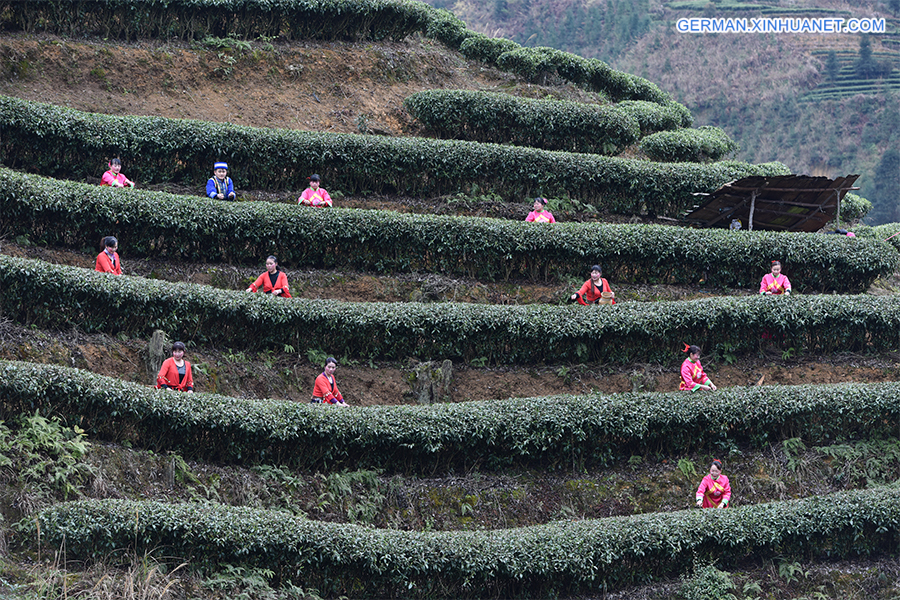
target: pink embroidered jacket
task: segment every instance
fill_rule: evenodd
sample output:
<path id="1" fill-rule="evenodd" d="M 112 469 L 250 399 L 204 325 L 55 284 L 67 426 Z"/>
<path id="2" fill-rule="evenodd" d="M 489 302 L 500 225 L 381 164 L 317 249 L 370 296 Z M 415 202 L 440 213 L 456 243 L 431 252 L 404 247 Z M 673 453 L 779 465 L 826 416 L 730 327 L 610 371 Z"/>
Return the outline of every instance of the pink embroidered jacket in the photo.
<path id="1" fill-rule="evenodd" d="M 705 373 L 699 360 L 695 362 L 688 358 L 682 363 L 681 372 L 682 381 L 680 384 L 679 389 L 683 391 L 696 391 L 702 385 L 709 385 L 710 379 Z"/>
<path id="2" fill-rule="evenodd" d="M 556 223 L 555 219 L 552 214 L 548 211 L 531 211 L 526 218 L 526 222 L 541 222 Z"/>
<path id="3" fill-rule="evenodd" d="M 708 473 L 701 482 L 696 494 L 696 500 L 702 500 L 702 508 L 718 508 L 721 504 L 724 509 L 730 500 L 732 494 L 729 481 L 727 476 L 721 474 L 715 481 Z"/>
<path id="4" fill-rule="evenodd" d="M 766 292 L 770 292 L 774 295 L 776 295 L 791 291 L 791 284 L 787 277 L 783 274 L 779 274 L 778 278 L 773 277 L 772 273 L 768 273 L 762 279 L 760 287 L 760 294 L 765 294 Z"/>
<path id="5" fill-rule="evenodd" d="M 298 204 L 316 207 L 332 207 L 332 200 L 327 191 L 321 188 L 315 191 L 308 187 L 301 195 L 298 200 Z"/>
<path id="6" fill-rule="evenodd" d="M 121 172 L 116 175 L 110 170 L 106 171 L 101 178 L 101 186 L 124 187 L 133 185 L 133 182 L 123 175 Z"/>

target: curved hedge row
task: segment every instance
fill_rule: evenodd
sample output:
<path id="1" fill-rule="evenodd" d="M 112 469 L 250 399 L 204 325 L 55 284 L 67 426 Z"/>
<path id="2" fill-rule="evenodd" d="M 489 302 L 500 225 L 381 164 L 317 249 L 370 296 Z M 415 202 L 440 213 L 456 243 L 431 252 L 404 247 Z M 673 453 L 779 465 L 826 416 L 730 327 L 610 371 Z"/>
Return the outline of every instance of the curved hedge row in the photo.
<path id="1" fill-rule="evenodd" d="M 71 38 L 90 36 L 115 39 L 158 38 L 202 39 L 209 36 L 256 39 L 262 36 L 295 39 L 353 40 L 358 39 L 382 40 L 388 38 L 399 41 L 411 34 L 425 30 L 435 10 L 424 3 L 410 0 L 297 1 L 289 0 L 70 0 L 61 3 L 51 0 L 31 0 L 24 2 L 13 0 L 0 2 L 0 24 L 8 29 L 14 28 L 30 33 L 48 32 Z"/>
<path id="2" fill-rule="evenodd" d="M 617 103 L 616 107 L 629 113 L 638 120 L 642 136 L 655 132 L 673 130 L 685 127 L 690 127 L 693 123 L 693 118 L 688 109 L 679 103 L 671 102 L 661 105 L 657 103 L 642 101 L 622 101 Z"/>
<path id="3" fill-rule="evenodd" d="M 608 466 L 636 455 L 658 454 L 676 456 L 694 452 L 712 452 L 736 446 L 762 448 L 785 438 L 802 437 L 808 444 L 828 444 L 861 436 L 892 436 L 900 423 L 900 406 L 897 402 L 899 383 L 748 387 L 721 389 L 712 395 L 681 392 L 548 397 L 414 406 L 357 407 L 344 410 L 287 401 L 242 399 L 210 394 L 176 394 L 67 367 L 0 361 L 0 395 L 3 418 L 19 413 L 56 415 L 101 438 L 130 442 L 158 452 L 174 451 L 203 461 L 282 464 L 300 468 L 385 468 L 396 472 L 548 465 L 585 464 Z"/>
<path id="4" fill-rule="evenodd" d="M 211 166 L 215 160 L 228 160 L 235 183 L 241 188 L 278 189 L 296 187 L 315 171 L 347 193 L 396 191 L 413 195 L 456 193 L 476 182 L 482 193 L 495 193 L 510 201 L 538 194 L 573 197 L 614 212 L 676 215 L 696 202 L 693 192 L 711 192 L 724 183 L 746 176 L 787 174 L 787 168 L 779 163 L 757 165 L 727 161 L 710 165 L 684 164 L 660 164 L 647 161 L 550 151 L 501 145 L 416 138 L 393 138 L 246 127 L 219 123 L 147 117 L 121 117 L 90 113 L 0 96 L 0 159 L 6 167 L 28 169 L 45 175 L 78 180 L 98 175 L 104 157 L 121 156 L 129 163 L 128 176 L 137 181 L 189 181 L 201 188 L 211 175 Z"/>
<path id="5" fill-rule="evenodd" d="M 466 304 L 360 303 L 280 298 L 193 284 L 176 284 L 127 276 L 115 277 L 89 270 L 0 256 L 0 311 L 19 322 L 52 328 L 76 326 L 86 331 L 148 335 L 155 329 L 164 329 L 172 337 L 240 348 L 293 347 L 299 352 L 320 347 L 327 339 L 330 353 L 354 357 L 404 360 L 408 358 L 470 360 L 484 357 L 497 364 L 531 364 L 543 362 L 590 362 L 671 361 L 680 351 L 682 341 L 700 345 L 706 353 L 737 354 L 755 353 L 770 344 L 799 353 L 870 352 L 896 351 L 900 335 L 900 296 L 721 297 L 687 302 L 625 303 L 615 306 L 497 306 Z"/>
<path id="6" fill-rule="evenodd" d="M 897 552 L 900 541 L 900 495 L 893 486 L 716 511 L 697 510 L 578 521 L 562 521 L 536 526 L 494 531 L 422 532 L 371 529 L 359 526 L 310 521 L 281 512 L 207 504 L 170 504 L 121 500 L 83 501 L 61 504 L 41 512 L 35 523 L 26 523 L 32 531 L 39 525 L 44 540 L 52 549 L 65 544 L 68 553 L 82 559 L 105 556 L 128 547 L 140 553 L 165 547 L 167 555 L 194 558 L 202 567 L 235 564 L 273 570 L 276 579 L 315 588 L 327 596 L 393 597 L 399 589 L 407 597 L 556 597 L 599 593 L 650 580 L 685 575 L 696 564 L 737 565 L 778 555 L 792 558 L 890 555 Z"/>
<path id="7" fill-rule="evenodd" d="M 231 203 L 138 190 L 117 190 L 36 177 L 0 168 L 0 230 L 52 245 L 82 248 L 111 233 L 119 238 L 123 255 L 199 261 L 259 264 L 269 253 L 278 256 L 284 267 L 347 268 L 379 272 L 432 272 L 491 280 L 527 279 L 538 280 L 586 273 L 591 264 L 600 262 L 610 282 L 693 284 L 705 277 L 713 286 L 756 287 L 774 257 L 781 260 L 797 291 L 859 292 L 866 289 L 876 277 L 895 272 L 900 258 L 892 246 L 875 240 L 810 234 L 689 229 L 661 226 L 560 223 L 547 227 L 519 221 L 338 209 L 325 211 L 275 203 Z"/>
<path id="8" fill-rule="evenodd" d="M 233 0 L 72 0 L 60 3 L 55 0 L 2 0 L 0 4 L 0 26 L 32 33 L 50 32 L 70 37 L 97 36 L 107 39 L 164 38 L 201 39 L 208 36 L 252 39 L 283 36 L 292 39 L 392 39 L 398 41 L 415 32 L 434 38 L 471 59 L 485 61 L 529 78 L 552 74 L 606 95 L 613 99 L 645 100 L 665 104 L 671 98 L 648 80 L 612 69 L 606 63 L 549 48 L 525 48 L 510 40 L 487 37 L 469 30 L 463 21 L 444 9 L 437 10 L 421 2 L 406 0 Z"/>
<path id="9" fill-rule="evenodd" d="M 428 133 L 438 137 L 524 146 L 554 150 L 615 155 L 638 140 L 641 132 L 637 119 L 629 113 L 614 106 L 586 104 L 575 102 L 521 98 L 501 93 L 460 90 L 428 90 L 413 94 L 404 100 L 405 109 L 424 125 Z"/>
<path id="10" fill-rule="evenodd" d="M 662 131 L 643 138 L 640 145 L 641 150 L 653 160 L 661 162 L 702 162 L 717 161 L 723 157 L 737 152 L 740 147 L 721 128 L 710 126 L 702 126 L 695 129 L 683 129 L 675 131 Z"/>

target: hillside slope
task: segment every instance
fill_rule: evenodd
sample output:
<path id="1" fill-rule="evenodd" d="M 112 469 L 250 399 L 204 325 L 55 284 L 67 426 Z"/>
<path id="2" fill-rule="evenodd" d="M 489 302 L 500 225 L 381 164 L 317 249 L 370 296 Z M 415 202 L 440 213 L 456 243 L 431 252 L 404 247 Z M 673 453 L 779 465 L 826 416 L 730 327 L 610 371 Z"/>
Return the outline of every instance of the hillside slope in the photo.
<path id="1" fill-rule="evenodd" d="M 299 44 L 214 40 L 205 45 L 176 42 L 121 45 L 98 41 L 72 41 L 50 36 L 5 35 L 0 38 L 0 94 L 106 114 L 147 115 L 224 122 L 251 126 L 348 133 L 380 133 L 399 136 L 416 127 L 401 105 L 407 95 L 427 89 L 495 89 L 532 97 L 548 96 L 585 101 L 597 97 L 571 86 L 549 88 L 518 83 L 512 75 L 468 61 L 432 41 L 411 39 L 408 44 L 384 43 L 310 42 Z"/>
<path id="2" fill-rule="evenodd" d="M 878 181 L 897 171 L 893 164 L 882 160 L 884 153 L 900 141 L 900 114 L 896 98 L 900 87 L 900 44 L 896 8 L 890 3 L 867 0 L 859 2 L 801 0 L 788 4 L 755 0 L 744 2 L 701 2 L 658 0 L 635 3 L 613 0 L 606 2 L 536 0 L 528 3 L 503 0 L 477 3 L 461 0 L 429 0 L 430 4 L 456 11 L 471 28 L 531 46 L 547 45 L 583 55 L 599 57 L 619 69 L 651 79 L 694 113 L 696 125 L 720 126 L 742 146 L 737 158 L 751 162 L 780 161 L 799 173 L 833 176 L 860 173 L 861 194 L 876 204 L 869 220 L 875 224 L 899 219 L 900 171 L 888 185 Z M 869 36 L 870 65 L 893 72 L 890 77 L 857 74 L 862 40 L 858 34 L 681 34 L 675 28 L 676 19 L 687 17 L 747 18 L 760 16 L 773 17 L 824 16 L 846 18 L 885 18 L 886 33 Z"/>

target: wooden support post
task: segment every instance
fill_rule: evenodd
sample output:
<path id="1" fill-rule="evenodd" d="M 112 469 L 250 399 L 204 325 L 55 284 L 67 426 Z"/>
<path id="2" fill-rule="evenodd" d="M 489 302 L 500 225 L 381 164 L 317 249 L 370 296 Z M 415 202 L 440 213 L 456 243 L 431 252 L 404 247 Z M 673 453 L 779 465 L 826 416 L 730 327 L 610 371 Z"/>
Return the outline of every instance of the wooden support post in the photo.
<path id="1" fill-rule="evenodd" d="M 757 190 L 753 190 L 751 197 L 751 203 L 749 216 L 748 231 L 753 231 L 753 219 L 755 208 L 755 202 L 757 194 Z"/>
<path id="2" fill-rule="evenodd" d="M 835 192 L 837 200 L 837 210 L 835 220 L 836 218 L 836 228 L 840 229 L 840 217 L 841 201 L 841 197 L 840 190 L 836 189 Z"/>

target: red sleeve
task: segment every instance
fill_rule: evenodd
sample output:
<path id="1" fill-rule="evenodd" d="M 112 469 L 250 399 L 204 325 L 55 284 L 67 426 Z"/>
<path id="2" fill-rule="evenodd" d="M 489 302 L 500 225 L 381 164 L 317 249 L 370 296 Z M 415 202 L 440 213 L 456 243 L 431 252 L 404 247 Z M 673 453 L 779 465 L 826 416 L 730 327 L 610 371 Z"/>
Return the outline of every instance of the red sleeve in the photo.
<path id="1" fill-rule="evenodd" d="M 264 278 L 267 274 L 265 273 L 259 276 L 250 286 L 254 292 L 258 291 L 260 288 L 264 288 Z"/>
<path id="2" fill-rule="evenodd" d="M 553 215 L 551 215 L 553 214 L 548 212 L 549 220 L 550 223 L 555 223 L 556 221 Z"/>
<path id="3" fill-rule="evenodd" d="M 170 387 L 176 387 L 176 384 L 172 383 L 173 379 L 172 378 L 171 371 L 174 367 L 175 374 L 174 381 L 177 381 L 177 368 L 174 364 L 174 359 L 170 358 L 164 361 L 158 374 L 157 379 L 157 389 L 161 388 L 164 385 Z"/>
<path id="4" fill-rule="evenodd" d="M 95 270 L 99 272 L 111 272 L 111 266 L 108 259 L 105 255 L 105 252 L 101 252 L 96 259 L 95 266 Z"/>
<path id="5" fill-rule="evenodd" d="M 577 293 L 578 297 L 578 301 L 582 304 L 586 305 L 588 303 L 585 297 L 590 288 L 591 284 L 591 280 L 587 280 L 580 288 Z"/>
<path id="6" fill-rule="evenodd" d="M 335 397 L 338 401 L 343 402 L 343 398 L 335 380 L 333 400 Z"/>
<path id="7" fill-rule="evenodd" d="M 95 265 L 95 270 L 99 272 L 121 275 L 121 263 L 117 253 L 115 253 L 116 263 L 115 269 L 105 251 L 100 253 L 97 257 Z"/>
<path id="8" fill-rule="evenodd" d="M 692 391 L 695 385 L 693 378 L 693 363 L 686 359 L 683 363 L 681 369 L 681 374 L 682 382 L 680 388 L 681 390 Z"/>
<path id="9" fill-rule="evenodd" d="M 534 222 L 535 220 L 535 215 L 534 211 L 531 211 L 527 216 L 525 220 L 527 221 L 525 222 Z"/>
<path id="10" fill-rule="evenodd" d="M 696 494 L 696 498 L 702 498 L 705 494 L 707 490 L 707 477 L 706 476 L 701 480 L 701 484 L 698 487 Z"/>
<path id="11" fill-rule="evenodd" d="M 285 273 L 282 271 L 280 271 L 276 283 L 276 289 L 281 289 L 282 291 L 281 297 L 287 298 L 291 298 L 289 291 L 289 287 L 287 279 Z"/>
<path id="12" fill-rule="evenodd" d="M 331 385 L 323 373 L 316 377 L 313 393 L 313 397 L 318 398 L 322 398 L 327 402 L 334 398 L 331 392 Z"/>

